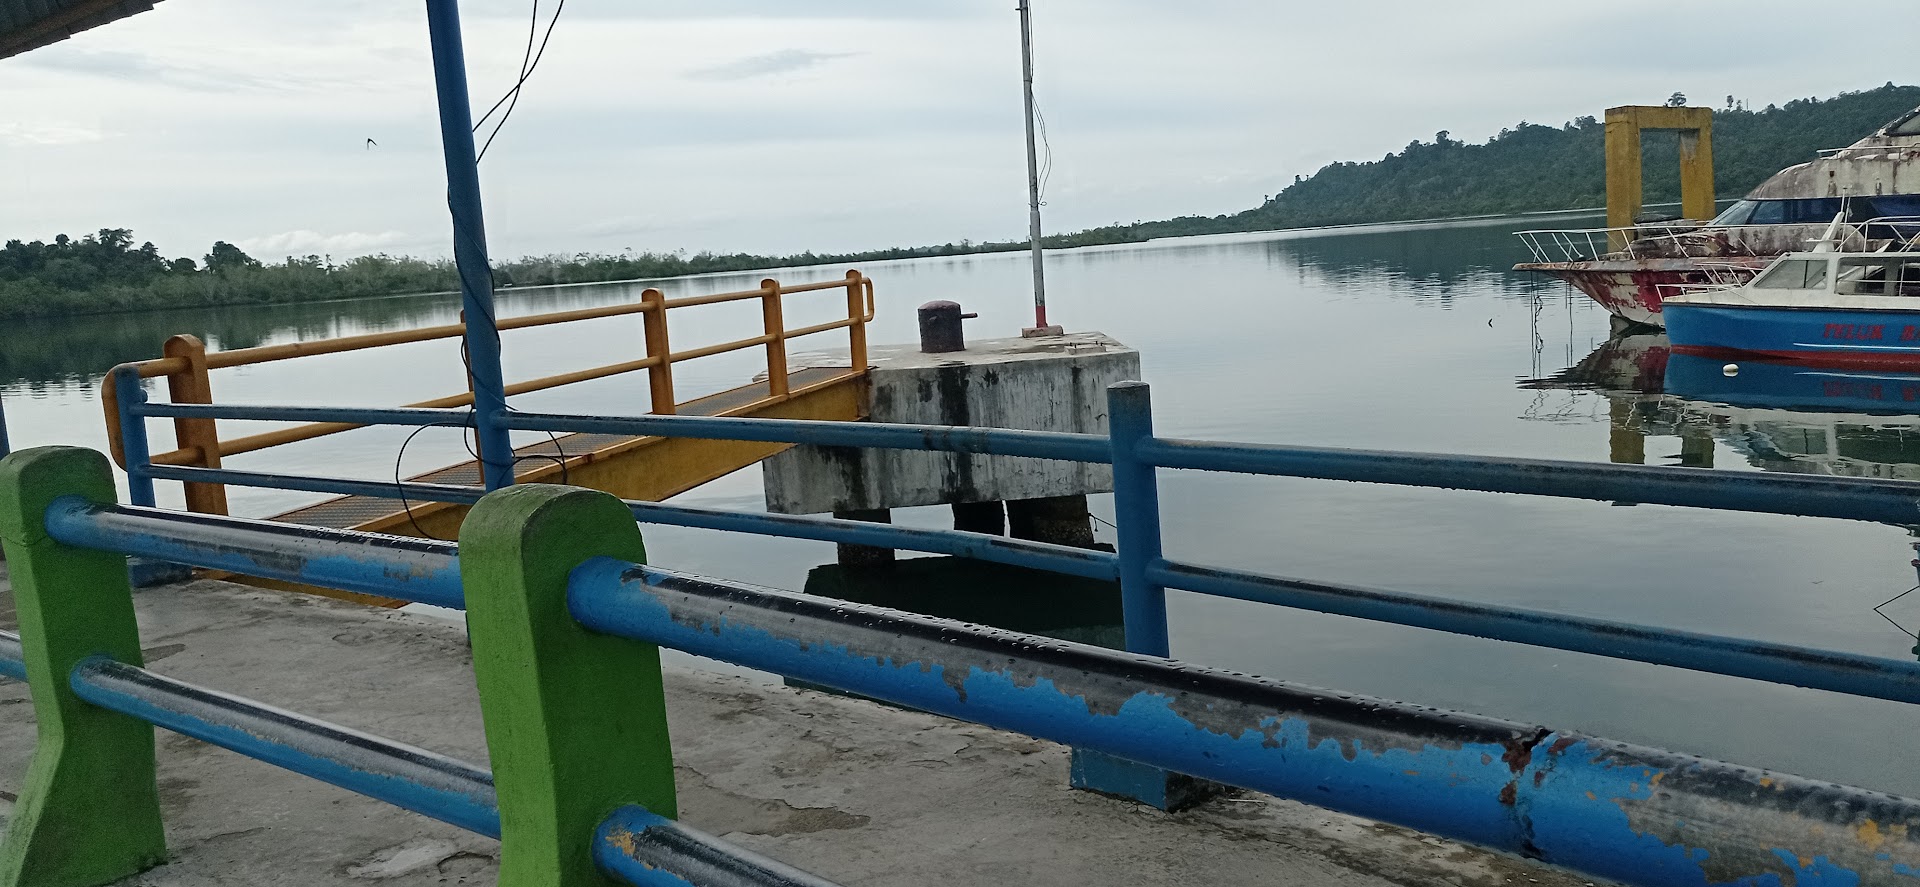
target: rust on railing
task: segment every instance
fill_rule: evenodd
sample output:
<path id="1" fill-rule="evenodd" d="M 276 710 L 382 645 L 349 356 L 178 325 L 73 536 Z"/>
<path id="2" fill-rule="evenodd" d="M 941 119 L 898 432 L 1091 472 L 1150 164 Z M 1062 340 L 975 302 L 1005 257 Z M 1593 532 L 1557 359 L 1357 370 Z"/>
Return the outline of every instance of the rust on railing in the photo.
<path id="1" fill-rule="evenodd" d="M 644 358 L 508 384 L 504 393 L 517 395 L 643 370 L 647 370 L 652 413 L 673 414 L 677 403 L 671 369 L 675 363 L 746 349 L 764 348 L 767 364 L 768 400 L 790 398 L 786 341 L 838 329 L 849 330 L 850 373 L 865 372 L 867 356 L 865 325 L 874 318 L 874 282 L 855 270 L 843 278 L 787 287 L 769 277 L 757 289 L 668 299 L 658 288 L 645 289 L 639 302 L 500 319 L 496 326 L 502 331 L 637 314 L 642 317 Z M 128 364 L 143 378 L 166 378 L 172 403 L 213 403 L 210 371 L 284 360 L 462 337 L 465 324 L 453 324 L 214 352 L 192 335 L 174 336 L 164 344 L 162 357 Z M 348 423 L 313 423 L 222 441 L 214 419 L 175 419 L 175 450 L 152 455 L 153 464 L 218 468 L 225 458 L 365 427 Z M 760 335 L 675 352 L 671 348 L 667 319 L 671 309 L 751 300 L 761 302 L 763 325 Z M 845 291 L 847 312 L 844 318 L 793 329 L 785 327 L 783 299 L 787 295 L 837 289 Z M 125 465 L 117 399 L 110 372 L 102 384 L 102 401 L 112 456 L 118 464 Z M 224 485 L 186 484 L 187 507 L 192 512 L 226 514 L 227 508 Z M 404 405 L 416 408 L 456 408 L 474 403 L 472 391 Z"/>

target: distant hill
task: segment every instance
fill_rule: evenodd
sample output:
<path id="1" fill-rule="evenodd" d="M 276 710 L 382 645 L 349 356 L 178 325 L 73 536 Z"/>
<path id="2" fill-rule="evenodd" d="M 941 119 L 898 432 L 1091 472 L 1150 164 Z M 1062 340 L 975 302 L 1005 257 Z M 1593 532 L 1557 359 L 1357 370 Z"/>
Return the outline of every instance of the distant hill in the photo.
<path id="1" fill-rule="evenodd" d="M 1556 127 L 1521 122 L 1482 144 L 1466 144 L 1443 132 L 1376 161 L 1333 163 L 1295 182 L 1257 207 L 1239 213 L 1112 225 L 1043 238 L 1046 247 L 1059 248 L 1140 241 L 1163 237 L 1590 207 L 1604 203 L 1603 125 L 1590 115 Z M 197 262 L 189 257 L 169 259 L 125 229 L 109 228 L 76 238 L 59 234 L 51 242 L 10 240 L 0 249 L 0 318 L 67 315 L 164 307 L 303 302 L 449 289 L 458 281 L 449 261 L 376 254 L 338 262 L 316 254 L 263 265 L 230 243 L 218 242 Z M 1750 110 L 1736 108 L 1716 112 L 1713 137 L 1718 194 L 1738 197 L 1781 168 L 1811 159 L 1819 149 L 1844 147 L 1920 104 L 1920 87 L 1887 85 L 1877 89 Z M 495 264 L 499 284 L 526 285 L 662 278 L 691 274 L 1006 251 L 1028 248 L 1026 241 L 962 242 L 837 254 L 757 255 L 748 254 L 636 252 L 534 256 Z M 1657 204 L 1678 198 L 1677 152 L 1674 134 L 1649 133 L 1645 141 L 1646 201 Z"/>
<path id="2" fill-rule="evenodd" d="M 1556 127 L 1523 122 L 1502 131 L 1484 144 L 1466 144 L 1443 132 L 1376 161 L 1333 163 L 1297 181 L 1255 208 L 1231 215 L 1182 217 L 1165 221 L 1108 226 L 1061 237 L 1060 245 L 1135 240 L 1169 236 L 1593 207 L 1604 205 L 1604 125 L 1594 116 L 1584 116 Z M 1723 198 L 1741 196 L 1779 169 L 1815 158 L 1818 150 L 1848 145 L 1920 104 L 1920 87 L 1889 84 L 1877 89 L 1847 93 L 1828 99 L 1802 99 L 1758 110 L 1718 110 L 1714 117 L 1713 143 L 1717 192 Z M 1648 133 L 1644 141 L 1646 202 L 1655 203 L 1679 200 L 1676 136 L 1670 133 Z"/>

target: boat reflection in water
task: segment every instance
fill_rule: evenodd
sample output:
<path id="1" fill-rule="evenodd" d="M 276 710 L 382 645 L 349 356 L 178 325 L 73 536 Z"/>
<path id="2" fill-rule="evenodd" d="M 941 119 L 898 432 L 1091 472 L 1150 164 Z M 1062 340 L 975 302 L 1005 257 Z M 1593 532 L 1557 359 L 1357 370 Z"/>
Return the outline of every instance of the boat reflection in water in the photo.
<path id="1" fill-rule="evenodd" d="M 1767 471 L 1867 478 L 1920 479 L 1920 373 L 1858 369 L 1824 369 L 1789 363 L 1739 361 L 1734 375 L 1727 375 L 1721 360 L 1671 353 L 1665 335 L 1656 333 L 1613 338 L 1574 365 L 1550 377 L 1523 381 L 1521 387 L 1595 391 L 1608 401 L 1610 457 L 1616 463 L 1645 464 L 1648 438 L 1677 437 L 1681 447 L 1675 464 L 1713 468 L 1716 439 L 1743 456 L 1749 465 Z"/>

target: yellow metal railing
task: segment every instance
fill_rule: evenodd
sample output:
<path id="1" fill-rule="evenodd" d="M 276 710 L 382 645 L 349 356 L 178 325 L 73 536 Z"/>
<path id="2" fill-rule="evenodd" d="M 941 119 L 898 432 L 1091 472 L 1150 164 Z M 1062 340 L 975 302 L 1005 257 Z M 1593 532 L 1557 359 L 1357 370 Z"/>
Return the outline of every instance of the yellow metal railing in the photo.
<path id="1" fill-rule="evenodd" d="M 645 356 L 638 359 L 505 385 L 505 394 L 516 395 L 643 370 L 648 371 L 651 411 L 660 414 L 674 414 L 677 403 L 671 367 L 678 362 L 763 346 L 767 363 L 768 402 L 790 398 L 786 341 L 842 328 L 849 330 L 850 374 L 864 373 L 867 359 L 866 325 L 874 316 L 873 282 L 856 270 L 841 279 L 789 287 L 767 278 L 758 289 L 669 299 L 657 288 L 646 288 L 639 302 L 500 319 L 496 326 L 503 331 L 638 314 L 643 320 Z M 212 404 L 210 371 L 291 359 L 459 337 L 465 333 L 464 323 L 225 351 L 210 351 L 193 335 L 176 335 L 165 342 L 162 357 L 128 364 L 143 378 L 167 378 L 171 403 Z M 222 458 L 314 439 L 365 426 L 346 423 L 314 423 L 221 441 L 215 419 L 174 419 L 176 449 L 153 455 L 153 464 L 219 468 Z M 763 329 L 760 335 L 676 352 L 671 349 L 667 318 L 670 309 L 758 299 L 762 304 Z M 795 329 L 784 326 L 783 296 L 833 289 L 845 290 L 847 314 L 842 318 Z M 200 513 L 227 514 L 224 484 L 186 483 L 187 509 Z M 111 451 L 117 464 L 125 465 L 117 397 L 110 372 L 102 384 L 102 399 Z M 474 398 L 469 392 L 404 405 L 422 408 L 448 408 L 472 405 Z"/>

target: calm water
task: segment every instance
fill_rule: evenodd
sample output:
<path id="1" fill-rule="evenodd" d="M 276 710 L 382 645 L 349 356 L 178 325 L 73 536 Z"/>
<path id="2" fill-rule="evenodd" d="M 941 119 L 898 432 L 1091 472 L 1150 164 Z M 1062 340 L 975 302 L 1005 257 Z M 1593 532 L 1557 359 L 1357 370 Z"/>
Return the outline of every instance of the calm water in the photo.
<path id="1" fill-rule="evenodd" d="M 1072 329 L 1099 329 L 1141 349 L 1162 434 L 1270 442 L 1898 477 L 1920 474 L 1920 418 L 1898 415 L 1920 380 L 1776 378 L 1754 370 L 1735 380 L 1669 360 L 1659 336 L 1607 343 L 1607 315 L 1557 284 L 1507 272 L 1525 253 L 1509 232 L 1537 220 L 1196 239 L 1062 253 L 1048 260 L 1052 315 Z M 1310 481 L 1167 472 L 1162 479 L 1170 556 L 1249 569 L 1903 658 L 1914 643 L 1872 609 L 1915 584 L 1906 529 L 1871 524 Z M 1920 720 L 1913 707 L 1175 593 L 1172 603 L 1173 650 L 1186 659 L 1295 681 L 1527 720 L 1919 796 L 1920 777 L 1896 762 Z M 96 386 L 107 365 L 156 353 L 165 335 L 192 331 L 222 349 L 453 321 L 456 299 L 424 297 L 309 306 L 150 313 L 12 326 L 0 359 L 0 378 L 16 447 L 50 443 L 103 444 Z M 446 342 L 218 372 L 213 382 L 220 401 L 392 405 L 461 389 L 457 350 Z M 1027 261 L 1020 255 L 872 264 L 880 305 L 874 341 L 912 341 L 914 306 L 947 297 L 981 313 L 973 335 L 1008 335 L 1026 320 Z M 648 544 L 655 561 L 677 568 L 795 589 L 834 554 L 828 545 L 652 527 Z M 628 318 L 505 334 L 508 377 L 519 379 L 630 358 L 638 346 L 638 321 Z M 369 430 L 229 461 L 232 466 L 393 478 L 403 432 Z M 643 412 L 645 380 L 636 375 L 518 399 L 521 408 Z M 503 316 L 637 299 L 638 286 L 602 284 L 503 295 Z M 757 308 L 675 315 L 676 347 L 737 337 L 758 327 Z M 701 360 L 675 372 L 683 395 L 744 383 L 759 358 Z M 399 470 L 424 471 L 462 456 L 458 436 L 434 429 L 408 447 Z M 760 509 L 756 470 L 699 489 L 684 502 Z M 749 289 L 763 274 L 669 281 L 669 294 Z M 270 514 L 306 496 L 232 490 L 235 513 Z M 814 313 L 789 307 L 792 324 L 832 316 L 836 295 L 824 292 Z M 942 509 L 898 511 L 901 523 L 942 525 Z M 1888 610 L 1907 625 L 1920 621 L 1920 594 Z M 837 276 L 844 268 L 779 272 L 789 283 Z"/>

